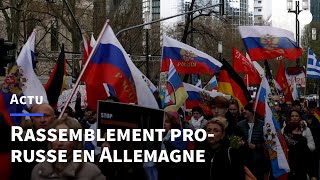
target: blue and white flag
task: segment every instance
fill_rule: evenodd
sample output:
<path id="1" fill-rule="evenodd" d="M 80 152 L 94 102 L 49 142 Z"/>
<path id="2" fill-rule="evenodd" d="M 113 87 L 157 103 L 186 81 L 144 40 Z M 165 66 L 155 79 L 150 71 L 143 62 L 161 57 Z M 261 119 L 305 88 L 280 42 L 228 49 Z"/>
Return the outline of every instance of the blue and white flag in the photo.
<path id="1" fill-rule="evenodd" d="M 310 48 L 308 51 L 308 55 L 307 72 L 307 78 L 313 78 L 320 79 L 320 62 L 318 58 L 316 56 Z"/>
<path id="2" fill-rule="evenodd" d="M 16 61 L 16 64 L 12 68 L 4 80 L 4 82 L 0 91 L 0 112 L 3 113 L 8 123 L 12 125 L 20 125 L 21 120 L 20 117 L 10 117 L 9 114 L 12 113 L 22 113 L 26 106 L 29 108 L 34 104 L 39 103 L 48 103 L 46 92 L 43 86 L 35 73 L 33 69 L 32 58 L 34 54 L 35 38 L 36 32 L 34 31 L 31 35 L 26 43 L 23 47 Z M 24 96 L 37 96 L 31 101 L 27 100 L 30 98 L 25 98 L 27 104 L 22 104 L 14 102 L 14 96 L 18 99 Z"/>
<path id="3" fill-rule="evenodd" d="M 48 103 L 46 92 L 44 88 L 44 87 L 35 73 L 33 69 L 32 59 L 34 55 L 35 49 L 35 39 L 36 31 L 33 31 L 33 32 L 26 43 L 23 47 L 18 57 L 16 62 L 19 67 L 22 71 L 25 82 L 24 81 L 25 88 L 22 93 L 26 96 L 42 96 L 43 98 L 43 103 Z M 26 104 L 29 108 L 34 102 L 32 104 L 28 103 Z"/>
<path id="4" fill-rule="evenodd" d="M 259 89 L 263 89 L 263 94 L 264 94 L 262 98 L 259 98 L 260 103 L 265 105 L 265 118 L 263 130 L 264 132 L 265 145 L 267 149 L 269 156 L 271 164 L 272 173 L 275 178 L 287 173 L 290 172 L 288 161 L 287 161 L 284 149 L 286 149 L 281 142 L 283 140 L 282 135 L 280 131 L 280 125 L 279 123 L 274 116 L 267 102 L 267 99 L 270 93 L 271 93 L 269 84 L 267 83 L 267 79 L 264 77 Z M 261 94 L 257 96 L 261 96 Z"/>

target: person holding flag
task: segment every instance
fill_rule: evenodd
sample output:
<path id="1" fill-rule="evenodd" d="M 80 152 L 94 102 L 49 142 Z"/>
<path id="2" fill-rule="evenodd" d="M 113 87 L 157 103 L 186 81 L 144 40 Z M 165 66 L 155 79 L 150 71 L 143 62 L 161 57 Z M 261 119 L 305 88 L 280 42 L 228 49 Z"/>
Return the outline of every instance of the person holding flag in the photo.
<path id="1" fill-rule="evenodd" d="M 241 121 L 237 124 L 237 126 L 244 136 L 246 142 L 245 146 L 247 147 L 247 150 L 245 154 L 245 164 L 251 171 L 255 177 L 259 180 L 263 180 L 265 175 L 268 171 L 268 164 L 265 158 L 264 153 L 265 150 L 264 145 L 264 138 L 263 129 L 264 123 L 262 120 L 258 119 L 254 116 L 253 103 L 254 102 L 250 102 L 244 106 L 244 110 L 243 115 L 245 119 Z"/>

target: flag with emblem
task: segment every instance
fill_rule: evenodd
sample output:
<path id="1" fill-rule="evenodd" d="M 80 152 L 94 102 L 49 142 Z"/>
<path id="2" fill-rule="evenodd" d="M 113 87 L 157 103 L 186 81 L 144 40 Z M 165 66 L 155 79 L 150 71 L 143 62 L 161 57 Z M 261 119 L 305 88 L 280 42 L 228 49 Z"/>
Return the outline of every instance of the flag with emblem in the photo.
<path id="1" fill-rule="evenodd" d="M 44 88 L 42 84 L 37 76 L 33 70 L 32 57 L 35 51 L 35 39 L 36 31 L 33 32 L 28 39 L 26 43 L 23 47 L 16 61 L 16 65 L 14 65 L 9 73 L 6 77 L 0 91 L 0 111 L 4 116 L 7 123 L 11 125 L 20 125 L 20 118 L 18 117 L 10 118 L 10 113 L 22 113 L 22 111 L 26 106 L 29 108 L 37 102 L 34 100 L 31 102 L 27 101 L 26 105 L 14 103 L 10 104 L 12 98 L 14 94 L 18 99 L 23 96 L 33 96 L 42 97 L 42 103 L 48 103 L 47 96 Z"/>
<path id="2" fill-rule="evenodd" d="M 289 165 L 286 156 L 287 151 L 287 147 L 283 137 L 280 129 L 280 125 L 278 121 L 273 114 L 268 104 L 268 98 L 271 93 L 271 89 L 265 76 L 263 79 L 260 86 L 259 91 L 257 96 L 256 107 L 261 104 L 260 108 L 264 108 L 265 113 L 265 117 L 263 130 L 265 142 L 266 149 L 268 153 L 271 164 L 272 173 L 275 178 L 277 178 L 290 172 Z"/>
<path id="3" fill-rule="evenodd" d="M 294 34 L 290 31 L 274 27 L 268 26 L 239 26 L 239 31 L 247 51 L 253 61 L 260 60 L 264 60 L 271 59 L 282 56 L 286 58 L 291 60 L 295 60 L 300 57 L 301 57 L 302 53 L 302 49 L 297 45 L 295 41 Z"/>
<path id="4" fill-rule="evenodd" d="M 222 65 L 219 61 L 205 53 L 198 50 L 188 45 L 166 36 L 163 36 L 163 47 L 161 67 L 161 72 L 166 72 L 169 70 L 170 60 L 176 68 L 177 72 L 181 74 L 210 74 L 212 75 L 219 70 Z"/>
<path id="5" fill-rule="evenodd" d="M 252 64 L 251 60 L 247 59 L 238 49 L 234 48 L 233 49 L 233 67 L 236 72 L 246 74 L 246 80 L 243 81 L 246 83 L 248 82 L 248 86 L 251 85 L 256 85 L 260 84 L 261 80 L 259 73 L 256 69 L 254 65 Z"/>

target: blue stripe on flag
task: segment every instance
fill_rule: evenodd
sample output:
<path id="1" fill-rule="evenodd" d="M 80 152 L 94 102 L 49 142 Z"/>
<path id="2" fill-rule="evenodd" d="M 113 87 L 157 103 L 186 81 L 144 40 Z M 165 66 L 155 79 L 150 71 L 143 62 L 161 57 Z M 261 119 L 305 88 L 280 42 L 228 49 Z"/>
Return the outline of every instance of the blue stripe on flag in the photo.
<path id="1" fill-rule="evenodd" d="M 265 48 L 265 44 L 264 46 L 261 42 L 261 38 L 259 37 L 246 37 L 248 38 L 244 38 L 243 40 L 247 47 L 247 49 L 258 48 Z M 296 42 L 292 41 L 286 37 L 278 37 L 279 43 L 277 44 L 277 48 L 293 49 L 298 47 L 296 47 Z"/>
<path id="2" fill-rule="evenodd" d="M 174 47 L 168 47 L 164 46 L 163 49 L 163 59 L 168 59 L 184 61 L 182 56 L 181 53 L 182 48 Z M 207 58 L 196 55 L 197 56 L 192 59 L 195 61 L 197 61 L 201 63 L 204 63 L 211 69 L 215 72 L 220 69 L 220 67 L 217 63 L 213 62 L 208 59 Z M 218 60 L 217 62 L 219 62 Z"/>
<path id="3" fill-rule="evenodd" d="M 195 101 L 200 101 L 201 99 L 199 92 L 193 91 L 187 91 L 188 95 L 188 100 Z"/>
<path id="4" fill-rule="evenodd" d="M 307 77 L 312 78 L 320 78 L 320 62 L 316 56 L 313 52 L 313 51 L 309 49 L 308 54 L 308 55 L 307 74 L 306 72 L 307 76 Z"/>

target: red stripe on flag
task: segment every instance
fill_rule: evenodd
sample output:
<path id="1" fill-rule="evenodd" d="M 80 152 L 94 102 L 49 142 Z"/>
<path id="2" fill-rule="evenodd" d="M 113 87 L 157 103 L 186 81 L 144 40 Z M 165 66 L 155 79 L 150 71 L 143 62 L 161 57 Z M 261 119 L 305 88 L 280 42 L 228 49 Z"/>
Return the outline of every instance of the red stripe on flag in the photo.
<path id="1" fill-rule="evenodd" d="M 187 60 L 189 61 L 183 60 L 176 60 L 172 59 L 172 63 L 173 63 L 175 67 L 177 72 L 183 74 L 209 74 L 213 75 L 214 74 L 214 70 L 213 72 L 206 63 L 201 62 L 194 60 Z M 170 61 L 170 59 L 163 59 L 162 62 L 161 68 L 161 72 L 164 72 L 169 71 Z"/>
<path id="2" fill-rule="evenodd" d="M 248 50 L 248 53 L 253 61 L 255 60 L 259 60 L 272 59 L 276 57 L 282 56 L 285 54 L 287 58 L 291 60 L 295 60 L 302 55 L 302 49 L 300 48 L 290 49 L 276 48 L 271 49 L 273 50 L 268 49 L 258 48 L 253 48 Z"/>

